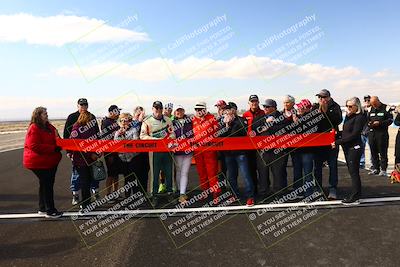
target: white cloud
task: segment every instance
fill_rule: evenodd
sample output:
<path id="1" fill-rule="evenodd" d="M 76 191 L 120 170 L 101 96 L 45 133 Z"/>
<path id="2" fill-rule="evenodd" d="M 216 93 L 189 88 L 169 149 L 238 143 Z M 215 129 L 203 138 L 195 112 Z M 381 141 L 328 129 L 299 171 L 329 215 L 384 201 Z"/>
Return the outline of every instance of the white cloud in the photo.
<path id="1" fill-rule="evenodd" d="M 350 66 L 342 68 L 338 68 L 326 66 L 323 66 L 319 64 L 312 64 L 308 63 L 310 64 L 306 64 L 298 66 L 299 73 L 307 77 L 312 80 L 321 81 L 333 80 L 338 79 L 342 79 L 357 76 L 361 74 L 360 70 L 354 67 Z"/>
<path id="2" fill-rule="evenodd" d="M 390 73 L 389 69 L 384 69 L 382 70 L 377 72 L 372 75 L 372 77 L 377 78 L 382 78 L 386 77 L 390 75 Z"/>
<path id="3" fill-rule="evenodd" d="M 159 81 L 167 79 L 172 75 L 179 79 L 248 79 L 273 78 L 288 73 L 296 75 L 309 81 L 323 81 L 343 79 L 356 76 L 361 73 L 357 68 L 349 66 L 342 68 L 329 67 L 318 64 L 310 64 L 298 65 L 280 60 L 276 60 L 266 57 L 257 57 L 252 55 L 244 57 L 235 57 L 225 60 L 215 60 L 208 58 L 201 58 L 189 57 L 181 61 L 177 62 L 171 59 L 165 59 L 159 58 L 149 59 L 139 63 L 133 64 L 110 62 L 78 68 L 77 67 L 65 66 L 53 71 L 53 74 L 66 77 L 77 77 L 83 74 L 90 80 L 105 73 L 108 75 L 130 79 L 146 81 Z"/>
<path id="4" fill-rule="evenodd" d="M 138 42 L 149 41 L 149 37 L 146 33 L 108 25 L 105 21 L 99 19 L 70 15 L 59 14 L 61 15 L 44 17 L 34 16 L 30 14 L 21 13 L 12 15 L 0 15 L 0 42 L 25 42 L 29 44 L 37 44 L 44 45 L 61 46 L 75 41 L 79 43 L 98 43 L 110 41 L 119 42 L 123 41 L 134 42 Z"/>
<path id="5" fill-rule="evenodd" d="M 386 80 L 378 79 L 364 78 L 362 79 L 346 79 L 340 80 L 334 83 L 333 87 L 338 91 L 344 93 L 340 93 L 341 97 L 345 97 L 352 96 L 356 96 L 361 97 L 367 94 L 372 95 L 376 95 L 380 97 L 383 102 L 388 103 L 398 102 L 400 98 L 400 80 Z"/>

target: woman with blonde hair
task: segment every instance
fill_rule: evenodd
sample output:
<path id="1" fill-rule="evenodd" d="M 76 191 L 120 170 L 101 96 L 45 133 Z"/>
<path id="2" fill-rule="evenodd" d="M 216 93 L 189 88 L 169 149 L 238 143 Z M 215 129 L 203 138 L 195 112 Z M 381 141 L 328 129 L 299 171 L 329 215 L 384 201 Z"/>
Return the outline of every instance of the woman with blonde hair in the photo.
<path id="1" fill-rule="evenodd" d="M 354 97 L 346 101 L 346 115 L 343 126 L 343 130 L 341 134 L 341 138 L 332 143 L 332 147 L 334 148 L 338 145 L 342 145 L 345 156 L 347 167 L 352 180 L 352 191 L 350 195 L 344 198 L 343 204 L 358 204 L 361 193 L 361 181 L 359 172 L 359 168 L 362 151 L 362 146 L 361 133 L 366 122 L 366 118 L 363 113 L 363 109 L 359 98 Z"/>
<path id="2" fill-rule="evenodd" d="M 136 160 L 140 153 L 133 152 L 118 153 L 122 163 L 122 172 L 124 176 L 125 182 L 125 186 L 137 179 L 139 174 L 139 171 L 141 167 L 138 161 Z M 133 116 L 129 113 L 123 113 L 119 116 L 119 120 L 120 130 L 116 131 L 114 139 L 117 140 L 138 140 L 140 133 L 140 127 L 137 127 L 133 120 Z M 133 185 L 130 185 L 125 195 L 126 198 L 132 195 L 136 190 L 134 190 Z"/>
<path id="3" fill-rule="evenodd" d="M 57 211 L 54 204 L 54 192 L 53 188 L 58 165 L 61 159 L 60 147 L 57 146 L 56 139 L 59 135 L 55 127 L 49 122 L 48 118 L 47 109 L 43 107 L 36 107 L 32 114 L 31 121 L 26 136 L 24 147 L 23 163 L 24 167 L 31 170 L 39 178 L 39 214 L 42 214 L 49 218 L 57 218 L 62 216 L 61 212 Z"/>

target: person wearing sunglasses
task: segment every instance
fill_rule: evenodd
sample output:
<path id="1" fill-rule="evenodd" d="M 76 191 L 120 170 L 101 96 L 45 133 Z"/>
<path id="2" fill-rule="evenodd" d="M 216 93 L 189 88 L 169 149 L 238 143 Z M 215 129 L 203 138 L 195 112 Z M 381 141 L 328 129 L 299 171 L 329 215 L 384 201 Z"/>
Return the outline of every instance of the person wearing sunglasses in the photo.
<path id="1" fill-rule="evenodd" d="M 213 193 L 213 200 L 216 205 L 220 201 L 219 197 L 221 190 L 218 186 L 218 165 L 217 152 L 206 150 L 204 151 L 194 151 L 194 156 L 196 163 L 196 167 L 199 177 L 202 190 L 206 191 L 211 188 L 216 188 Z M 216 135 L 219 128 L 218 123 L 214 115 L 210 114 L 207 110 L 206 103 L 201 101 L 195 104 L 195 115 L 192 119 L 192 123 L 195 143 L 200 144 L 211 142 Z"/>
<path id="2" fill-rule="evenodd" d="M 154 207 L 158 206 L 159 198 L 158 189 L 159 191 L 159 180 L 161 170 L 164 174 L 167 188 L 167 197 L 169 202 L 174 201 L 173 190 L 173 160 L 171 154 L 168 152 L 149 152 L 150 176 L 150 189 L 152 193 L 152 204 Z M 142 123 L 140 134 L 140 139 L 145 140 L 159 140 L 164 139 L 167 144 L 171 139 L 175 139 L 175 134 L 173 130 L 173 125 L 171 119 L 163 114 L 163 105 L 161 101 L 156 101 L 153 103 L 152 110 L 153 114 L 145 118 Z"/>
<path id="3" fill-rule="evenodd" d="M 125 152 L 123 153 L 118 153 L 120 159 L 122 164 L 122 170 L 124 177 L 125 181 L 125 185 L 128 189 L 125 194 L 125 198 L 129 197 L 138 191 L 132 186 L 127 185 L 131 183 L 137 178 L 139 178 L 140 168 L 142 167 L 136 159 L 139 154 L 138 152 Z M 129 113 L 122 113 L 119 117 L 119 122 L 120 130 L 116 131 L 114 139 L 117 140 L 138 140 L 140 133 L 140 128 L 136 127 L 133 122 L 133 116 Z"/>
<path id="4" fill-rule="evenodd" d="M 354 97 L 346 101 L 346 115 L 343 126 L 343 130 L 341 134 L 341 138 L 332 143 L 332 147 L 335 148 L 339 145 L 341 145 L 343 149 L 347 166 L 352 182 L 352 190 L 350 195 L 346 196 L 342 202 L 344 204 L 358 204 L 361 193 L 361 181 L 359 171 L 359 167 L 362 151 L 362 145 L 361 134 L 367 118 L 363 114 L 363 110 L 359 98 Z"/>
<path id="5" fill-rule="evenodd" d="M 363 129 L 361 137 L 363 145 L 362 148 L 362 153 L 360 161 L 360 168 L 364 169 L 366 167 L 365 150 L 367 143 L 369 147 L 369 145 L 368 141 L 369 127 L 367 121 L 366 121 Z M 371 96 L 369 95 L 365 95 L 363 99 L 364 99 L 363 112 L 366 117 L 367 117 L 371 109 L 371 105 L 370 102 Z M 372 166 L 372 157 L 370 152 L 370 166 Z"/>
<path id="6" fill-rule="evenodd" d="M 314 179 L 313 175 L 315 155 L 317 150 L 317 147 L 298 146 L 291 151 L 291 155 L 293 163 L 293 188 L 296 193 L 302 186 L 311 184 Z M 317 132 L 317 128 L 311 122 L 316 120 L 319 114 L 317 113 L 311 113 L 312 107 L 312 102 L 308 99 L 303 99 L 295 105 L 297 110 L 293 117 L 293 122 L 291 125 L 296 126 L 292 129 L 295 129 L 297 134 L 313 133 Z M 314 186 L 306 186 L 306 190 L 303 192 L 298 194 L 294 197 L 299 200 L 303 198 L 307 201 L 313 201 L 315 198 L 311 196 L 314 192 Z"/>
<path id="7" fill-rule="evenodd" d="M 332 129 L 336 131 L 335 138 L 336 140 L 338 137 L 339 130 L 338 126 L 343 122 L 343 117 L 340 105 L 333 100 L 328 89 L 323 89 L 316 95 L 318 98 L 318 103 L 312 109 L 316 109 L 323 114 L 323 118 L 318 122 L 318 132 L 325 133 L 329 133 Z M 339 151 L 338 147 L 334 148 L 327 146 L 320 147 L 315 158 L 315 164 L 314 175 L 318 183 L 317 187 L 322 188 L 322 170 L 324 162 L 327 161 L 329 168 L 329 190 L 328 199 L 333 200 L 337 198 L 338 172 L 337 160 Z"/>
<path id="8" fill-rule="evenodd" d="M 281 194 L 285 193 L 281 190 L 285 187 L 286 173 L 286 164 L 288 155 L 285 149 L 277 151 L 273 148 L 267 148 L 260 151 L 257 160 L 257 168 L 259 176 L 258 185 L 258 192 L 263 201 L 271 194 L 277 193 Z M 255 132 L 256 136 L 269 136 L 276 135 L 288 124 L 281 112 L 277 110 L 277 104 L 275 100 L 267 98 L 263 104 L 265 114 L 254 119 L 252 129 Z M 271 172 L 273 177 L 272 182 L 272 189 L 271 191 L 270 173 Z"/>
<path id="9" fill-rule="evenodd" d="M 77 102 L 77 112 L 72 113 L 68 116 L 64 127 L 63 136 L 64 139 L 69 139 L 71 136 L 72 129 L 74 125 L 77 121 L 79 116 L 83 113 L 88 111 L 89 104 L 87 98 L 80 98 Z M 72 166 L 72 171 L 70 184 L 70 188 L 72 192 L 73 197 L 72 198 L 72 205 L 78 205 L 79 201 L 80 180 L 78 172 L 74 166 Z M 90 120 L 92 123 L 87 127 L 94 128 L 89 131 L 93 131 L 94 135 L 93 137 L 96 139 L 100 136 L 100 130 L 96 118 L 93 114 L 89 112 L 90 116 Z M 91 184 L 91 191 L 95 198 L 99 200 L 99 182 L 92 179 Z M 67 153 L 67 155 L 73 155 L 73 153 Z"/>

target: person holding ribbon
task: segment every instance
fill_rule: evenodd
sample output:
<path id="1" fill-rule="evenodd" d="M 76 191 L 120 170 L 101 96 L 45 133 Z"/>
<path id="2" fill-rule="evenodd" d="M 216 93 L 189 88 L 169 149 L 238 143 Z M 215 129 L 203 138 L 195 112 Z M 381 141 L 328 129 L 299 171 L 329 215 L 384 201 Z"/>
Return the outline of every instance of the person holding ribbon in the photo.
<path id="1" fill-rule="evenodd" d="M 173 162 L 172 155 L 168 152 L 149 152 L 150 172 L 151 179 L 150 180 L 150 187 L 152 194 L 152 206 L 158 206 L 158 201 L 159 177 L 161 171 L 164 173 L 166 182 L 168 198 L 169 201 L 173 201 Z M 140 139 L 145 140 L 161 140 L 165 139 L 166 143 L 170 141 L 170 139 L 175 139 L 175 135 L 171 119 L 163 114 L 163 106 L 161 101 L 155 101 L 152 108 L 153 114 L 150 116 L 144 119 L 141 128 Z"/>

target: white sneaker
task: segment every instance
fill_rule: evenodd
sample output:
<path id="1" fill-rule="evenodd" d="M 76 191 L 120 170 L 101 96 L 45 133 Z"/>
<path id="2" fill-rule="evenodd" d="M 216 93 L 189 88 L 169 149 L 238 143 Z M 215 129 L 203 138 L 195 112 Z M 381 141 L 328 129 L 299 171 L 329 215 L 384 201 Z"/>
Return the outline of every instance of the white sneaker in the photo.
<path id="1" fill-rule="evenodd" d="M 378 175 L 379 173 L 379 171 L 374 169 L 370 169 L 372 170 L 369 172 L 368 171 L 368 175 Z"/>
<path id="2" fill-rule="evenodd" d="M 379 176 L 383 176 L 387 177 L 388 176 L 387 172 L 382 170 L 382 171 L 379 172 Z"/>
<path id="3" fill-rule="evenodd" d="M 328 199 L 331 200 L 335 200 L 337 199 L 337 195 L 336 190 L 337 189 L 331 188 L 329 191 Z"/>
<path id="4" fill-rule="evenodd" d="M 72 205 L 74 205 L 74 206 L 78 204 L 79 202 L 79 195 L 75 194 L 73 194 L 72 201 Z"/>

